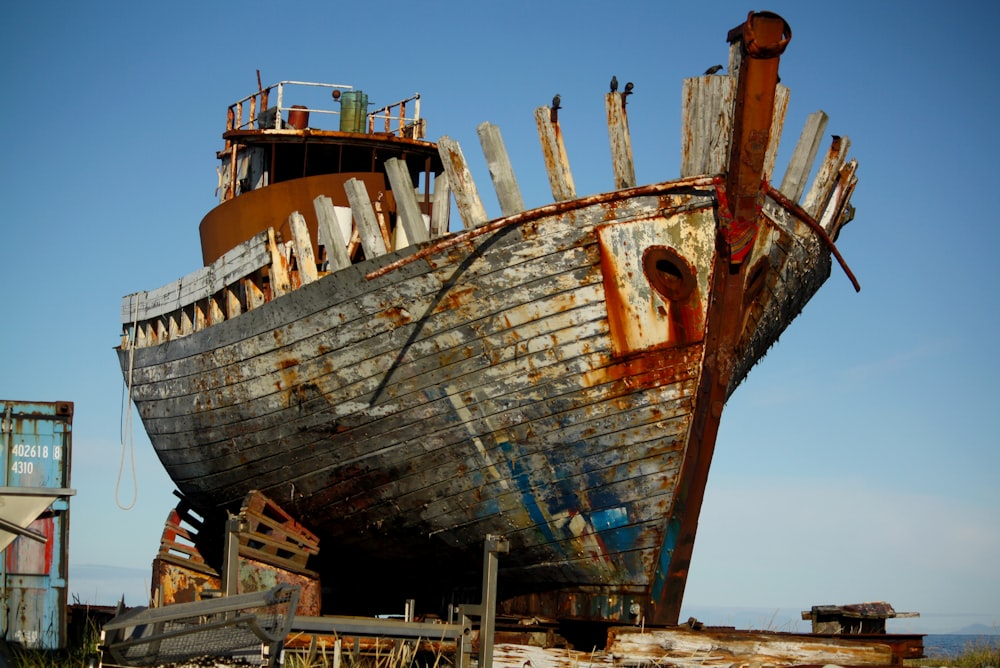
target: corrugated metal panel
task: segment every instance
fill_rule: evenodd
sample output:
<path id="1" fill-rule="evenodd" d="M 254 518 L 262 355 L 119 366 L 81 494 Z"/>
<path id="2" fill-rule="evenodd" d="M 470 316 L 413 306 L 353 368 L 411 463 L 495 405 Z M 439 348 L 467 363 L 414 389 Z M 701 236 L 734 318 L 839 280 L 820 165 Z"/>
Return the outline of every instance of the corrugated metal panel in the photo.
<path id="1" fill-rule="evenodd" d="M 0 630 L 4 639 L 32 649 L 61 649 L 66 643 L 66 625 L 69 511 L 70 457 L 73 402 L 29 402 L 0 400 L 2 429 L 0 506 L 0 519 L 7 521 L 2 532 L 6 546 L 0 566 L 0 594 L 3 604 L 0 610 Z"/>

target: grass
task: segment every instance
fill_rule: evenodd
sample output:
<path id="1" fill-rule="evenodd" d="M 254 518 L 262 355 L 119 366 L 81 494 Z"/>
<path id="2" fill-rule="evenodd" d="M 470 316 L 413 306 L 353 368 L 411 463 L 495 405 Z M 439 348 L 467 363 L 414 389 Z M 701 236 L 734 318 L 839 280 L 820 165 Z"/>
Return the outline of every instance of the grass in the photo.
<path id="1" fill-rule="evenodd" d="M 1000 648 L 984 639 L 978 638 L 969 642 L 958 655 L 935 655 L 920 659 L 910 659 L 905 661 L 905 666 L 947 666 L 951 668 L 1000 668 Z"/>

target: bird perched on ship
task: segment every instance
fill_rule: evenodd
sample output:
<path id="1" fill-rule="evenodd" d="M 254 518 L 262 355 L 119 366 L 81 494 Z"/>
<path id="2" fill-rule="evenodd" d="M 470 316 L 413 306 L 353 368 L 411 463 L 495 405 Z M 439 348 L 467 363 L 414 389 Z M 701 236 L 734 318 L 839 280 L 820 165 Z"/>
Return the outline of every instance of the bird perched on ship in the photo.
<path id="1" fill-rule="evenodd" d="M 613 75 L 611 80 L 610 83 L 610 92 L 615 93 L 613 92 L 617 92 L 618 88 L 618 82 L 617 77 Z"/>
<path id="2" fill-rule="evenodd" d="M 627 82 L 621 95 L 621 102 L 623 111 L 627 104 L 627 97 L 633 93 L 634 84 L 631 82 Z"/>
<path id="3" fill-rule="evenodd" d="M 558 121 L 558 111 L 561 107 L 561 95 L 557 94 L 553 97 L 550 109 L 550 121 L 554 123 Z"/>
<path id="4" fill-rule="evenodd" d="M 704 73 L 704 75 L 712 75 L 718 72 L 723 69 L 723 65 L 718 64 L 708 68 Z"/>

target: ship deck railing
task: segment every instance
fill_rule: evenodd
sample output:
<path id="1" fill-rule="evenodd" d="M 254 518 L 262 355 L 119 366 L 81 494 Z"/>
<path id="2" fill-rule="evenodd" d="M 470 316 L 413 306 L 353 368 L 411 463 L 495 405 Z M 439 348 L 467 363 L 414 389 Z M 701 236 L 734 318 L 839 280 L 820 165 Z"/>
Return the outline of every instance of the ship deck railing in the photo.
<path id="1" fill-rule="evenodd" d="M 309 114 L 311 120 L 317 116 L 337 117 L 338 121 L 331 125 L 338 126 L 342 111 L 334 106 L 344 93 L 355 91 L 352 85 L 286 80 L 261 89 L 231 104 L 228 109 L 226 131 L 267 130 L 284 131 L 297 129 L 289 127 L 288 114 L 293 110 Z M 382 133 L 403 137 L 421 139 L 424 133 L 424 124 L 420 114 L 420 93 L 415 93 L 408 97 L 373 110 L 363 109 L 367 134 Z"/>

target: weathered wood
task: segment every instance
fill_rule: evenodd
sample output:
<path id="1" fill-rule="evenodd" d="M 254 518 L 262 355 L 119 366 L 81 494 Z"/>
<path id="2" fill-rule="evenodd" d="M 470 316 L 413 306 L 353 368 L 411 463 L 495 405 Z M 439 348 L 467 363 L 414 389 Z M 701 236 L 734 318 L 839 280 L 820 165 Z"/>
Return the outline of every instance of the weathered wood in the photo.
<path id="1" fill-rule="evenodd" d="M 736 92 L 736 78 L 728 76 L 709 75 L 684 80 L 682 94 L 682 135 L 681 176 L 686 177 L 704 174 L 718 174 L 724 172 L 728 161 Z"/>
<path id="2" fill-rule="evenodd" d="M 345 183 L 345 188 L 350 204 L 356 227 L 360 235 L 360 241 L 366 257 L 373 258 L 386 254 L 387 248 L 379 225 L 375 217 L 374 211 L 366 188 L 364 183 L 358 179 L 352 178 Z"/>
<path id="3" fill-rule="evenodd" d="M 317 216 L 318 226 L 318 242 L 325 247 L 331 272 L 350 266 L 351 262 L 347 252 L 347 245 L 348 241 L 345 237 L 333 203 L 332 199 L 326 196 L 318 196 L 314 201 L 314 208 Z"/>
<path id="4" fill-rule="evenodd" d="M 819 218 L 818 222 L 832 239 L 836 239 L 839 234 L 840 227 L 850 219 L 850 215 L 845 215 L 845 210 L 849 205 L 849 201 L 857 182 L 856 172 L 858 165 L 857 160 L 850 160 L 840 169 L 837 180 L 832 189 L 827 204 Z"/>
<path id="5" fill-rule="evenodd" d="M 288 220 L 292 237 L 292 243 L 296 258 L 300 283 L 304 285 L 315 281 L 318 277 L 316 262 L 309 231 L 304 217 L 297 211 L 291 213 Z"/>
<path id="6" fill-rule="evenodd" d="M 283 254 L 278 247 L 276 231 L 272 228 L 268 228 L 267 233 L 267 245 L 271 259 L 270 265 L 268 266 L 269 274 L 269 283 L 272 299 L 287 293 L 292 289 L 286 260 Z M 196 325 L 196 330 L 201 328 Z"/>
<path id="7" fill-rule="evenodd" d="M 458 210 L 466 229 L 473 229 L 487 222 L 488 218 L 459 144 L 446 136 L 442 136 L 438 142 L 438 149 L 448 178 L 448 182 L 455 199 Z"/>
<path id="8" fill-rule="evenodd" d="M 203 267 L 174 282 L 155 290 L 129 295 L 122 299 L 121 321 L 124 325 L 137 319 L 141 321 L 164 315 L 178 310 L 183 306 L 196 302 L 238 281 L 255 270 L 265 266 L 270 262 L 266 232 L 262 232 L 233 248 L 207 267 Z"/>
<path id="9" fill-rule="evenodd" d="M 805 190 L 828 120 L 828 115 L 820 110 L 809 115 L 804 128 L 799 138 L 787 168 L 779 189 L 782 193 L 792 201 L 799 202 Z"/>
<path id="10" fill-rule="evenodd" d="M 777 666 L 814 665 L 869 666 L 888 666 L 893 664 L 891 648 L 887 645 L 878 643 L 814 637 L 808 635 L 743 631 L 727 631 L 708 629 L 698 631 L 682 628 L 636 630 L 618 627 L 610 630 L 607 652 L 615 658 L 616 663 L 635 664 L 655 663 L 659 665 L 684 666 L 718 666 L 727 668 L 734 665 L 747 666 L 754 668 L 766 665 Z"/>
<path id="11" fill-rule="evenodd" d="M 820 167 L 802 204 L 802 208 L 815 219 L 825 206 L 838 177 L 841 168 L 845 161 L 850 142 L 849 138 L 834 135 L 826 156 Z"/>
<path id="12" fill-rule="evenodd" d="M 385 166 L 397 209 L 397 241 L 396 250 L 411 244 L 426 242 L 429 238 L 427 227 L 417 201 L 414 187 L 404 162 L 395 157 L 386 161 Z M 404 235 L 400 235 L 398 228 L 401 224 Z"/>
<path id="13" fill-rule="evenodd" d="M 451 198 L 451 192 L 447 175 L 443 173 L 434 178 L 434 190 L 432 200 L 432 210 L 430 226 L 430 236 L 435 239 L 447 234 L 449 230 Z"/>
<path id="14" fill-rule="evenodd" d="M 551 112 L 549 107 L 540 107 L 535 110 L 535 116 L 544 160 L 554 200 L 559 201 L 568 201 L 576 198 L 576 191 L 559 123 L 551 119 Z"/>
<path id="15" fill-rule="evenodd" d="M 610 92 L 605 94 L 607 121 L 615 189 L 629 188 L 636 186 L 636 178 L 630 136 L 627 119 L 626 108 L 627 95 L 619 92 Z"/>
<path id="16" fill-rule="evenodd" d="M 478 126 L 477 130 L 487 164 L 497 195 L 503 216 L 509 216 L 522 212 L 525 208 L 524 201 L 498 127 L 488 122 L 483 122 Z"/>
<path id="17" fill-rule="evenodd" d="M 771 181 L 782 135 L 784 122 L 789 100 L 789 89 L 778 82 L 775 89 L 775 94 L 771 128 L 768 146 L 765 156 L 763 171 L 764 178 Z"/>

